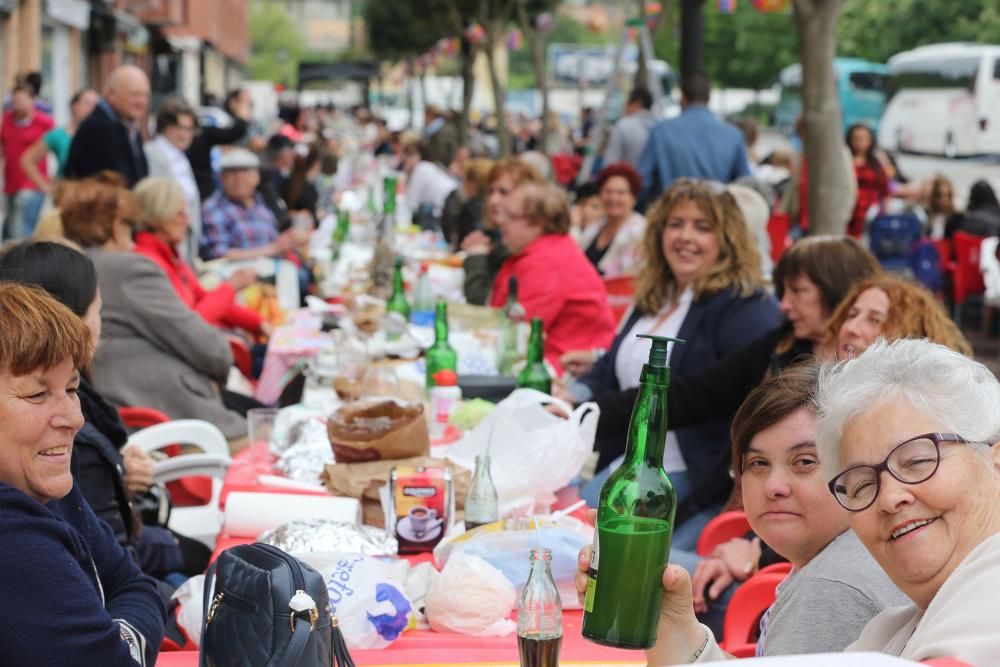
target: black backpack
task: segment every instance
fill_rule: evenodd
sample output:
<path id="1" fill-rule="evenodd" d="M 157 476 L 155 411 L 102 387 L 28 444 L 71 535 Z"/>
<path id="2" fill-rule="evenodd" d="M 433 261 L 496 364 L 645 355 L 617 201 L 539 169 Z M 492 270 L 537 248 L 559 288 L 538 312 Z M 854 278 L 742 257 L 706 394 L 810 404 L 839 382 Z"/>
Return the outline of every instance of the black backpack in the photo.
<path id="1" fill-rule="evenodd" d="M 200 667 L 354 667 L 335 618 L 331 615 L 326 583 L 318 572 L 276 547 L 259 543 L 233 547 L 224 551 L 209 569 L 205 579 L 204 618 L 200 648 Z"/>

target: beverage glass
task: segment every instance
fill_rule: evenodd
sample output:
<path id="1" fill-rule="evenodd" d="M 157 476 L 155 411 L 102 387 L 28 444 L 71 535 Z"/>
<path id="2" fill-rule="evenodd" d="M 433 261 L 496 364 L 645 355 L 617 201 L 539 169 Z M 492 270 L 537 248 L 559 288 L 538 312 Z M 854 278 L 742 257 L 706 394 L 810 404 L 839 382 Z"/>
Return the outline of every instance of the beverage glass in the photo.
<path id="1" fill-rule="evenodd" d="M 254 480 L 262 472 L 268 472 L 270 468 L 270 457 L 269 446 L 271 442 L 274 426 L 279 410 L 275 408 L 254 408 L 247 411 L 248 438 L 250 451 L 248 461 L 253 472 Z"/>
<path id="2" fill-rule="evenodd" d="M 361 398 L 386 397 L 394 398 L 399 396 L 400 390 L 400 384 L 397 375 L 393 369 L 387 366 L 369 365 L 364 374 L 361 386 Z"/>

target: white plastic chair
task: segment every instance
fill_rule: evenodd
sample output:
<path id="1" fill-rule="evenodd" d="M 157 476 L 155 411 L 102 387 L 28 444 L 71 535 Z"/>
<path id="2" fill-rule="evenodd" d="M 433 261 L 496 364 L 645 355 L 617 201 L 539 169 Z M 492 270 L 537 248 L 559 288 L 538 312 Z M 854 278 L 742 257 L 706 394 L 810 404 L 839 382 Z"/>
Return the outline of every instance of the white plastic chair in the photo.
<path id="1" fill-rule="evenodd" d="M 228 443 L 222 432 L 215 426 L 203 420 L 176 420 L 152 426 L 132 434 L 126 447 L 138 447 L 149 453 L 174 444 L 189 445 L 199 448 L 203 453 L 185 454 L 155 463 L 154 472 L 154 482 L 163 483 L 191 476 L 212 476 L 212 494 L 210 502 L 203 506 L 173 508 L 168 526 L 180 534 L 196 539 L 213 549 L 222 525 L 222 512 L 220 508 L 220 500 L 224 477 L 231 462 Z"/>

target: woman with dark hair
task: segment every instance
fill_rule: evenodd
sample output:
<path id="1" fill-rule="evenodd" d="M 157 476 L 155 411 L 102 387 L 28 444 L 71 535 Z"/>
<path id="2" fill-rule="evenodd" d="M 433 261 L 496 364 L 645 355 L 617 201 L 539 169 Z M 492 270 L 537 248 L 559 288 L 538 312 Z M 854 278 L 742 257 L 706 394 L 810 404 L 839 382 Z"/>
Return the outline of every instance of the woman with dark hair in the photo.
<path id="1" fill-rule="evenodd" d="M 85 422 L 74 438 L 71 463 L 74 482 L 98 518 L 109 525 L 120 545 L 133 547 L 143 572 L 161 580 L 176 574 L 192 576 L 203 571 L 210 555 L 206 547 L 188 538 L 175 536 L 155 522 L 143 527 L 132 507 L 147 507 L 155 511 L 166 500 L 163 489 L 153 486 L 153 462 L 149 455 L 137 447 L 126 448 L 128 434 L 116 410 L 89 383 L 89 367 L 80 368 L 81 376 L 77 394 Z M 0 257 L 0 279 L 39 287 L 69 308 L 87 326 L 94 352 L 100 345 L 102 326 L 100 310 L 102 302 L 94 263 L 82 253 L 63 244 L 47 242 L 24 242 L 13 247 Z"/>
<path id="2" fill-rule="evenodd" d="M 860 122 L 848 128 L 845 139 L 852 156 L 854 171 L 857 184 L 857 195 L 852 215 L 848 224 L 847 233 L 854 238 L 860 238 L 864 231 L 868 210 L 874 205 L 879 205 L 889 194 L 889 178 L 877 156 L 875 135 L 872 129 Z"/>
<path id="3" fill-rule="evenodd" d="M 986 180 L 978 180 L 971 186 L 965 212 L 956 214 L 946 223 L 945 238 L 951 238 L 955 231 L 961 231 L 966 233 L 984 237 L 1000 235 L 1000 203 L 993 189 Z"/>
<path id="4" fill-rule="evenodd" d="M 604 167 L 598 174 L 596 180 L 599 196 L 605 212 L 604 220 L 581 231 L 579 242 L 587 257 L 603 277 L 609 278 L 627 274 L 634 275 L 640 271 L 637 264 L 640 254 L 640 246 L 646 227 L 646 219 L 634 209 L 639 194 L 642 188 L 642 178 L 633 166 L 625 162 L 617 162 Z"/>

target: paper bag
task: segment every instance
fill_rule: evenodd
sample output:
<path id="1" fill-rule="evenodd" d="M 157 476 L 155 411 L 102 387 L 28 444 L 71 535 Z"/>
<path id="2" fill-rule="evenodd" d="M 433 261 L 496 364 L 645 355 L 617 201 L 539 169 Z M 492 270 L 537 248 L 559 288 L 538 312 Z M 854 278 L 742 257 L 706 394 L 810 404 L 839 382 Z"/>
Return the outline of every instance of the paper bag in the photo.
<path id="1" fill-rule="evenodd" d="M 347 463 L 402 459 L 429 454 L 429 437 L 423 405 L 382 398 L 375 398 L 347 404 L 335 411 L 328 421 L 328 433 L 337 463 Z"/>

